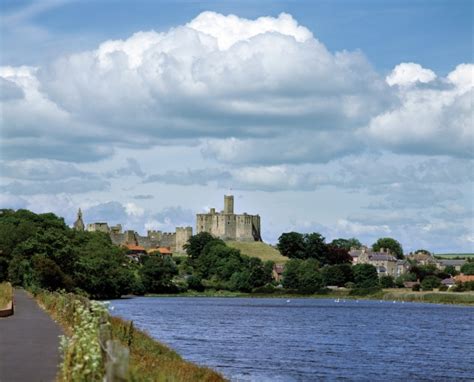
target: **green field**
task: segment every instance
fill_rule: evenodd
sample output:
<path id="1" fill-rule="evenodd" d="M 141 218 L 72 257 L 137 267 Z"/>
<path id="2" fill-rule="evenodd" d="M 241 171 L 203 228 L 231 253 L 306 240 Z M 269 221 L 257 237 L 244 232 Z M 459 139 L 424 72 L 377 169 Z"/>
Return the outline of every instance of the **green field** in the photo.
<path id="1" fill-rule="evenodd" d="M 229 246 L 240 250 L 242 254 L 251 257 L 257 257 L 264 261 L 270 260 L 276 262 L 274 263 L 282 264 L 288 261 L 289 259 L 281 255 L 278 250 L 267 244 L 262 242 L 244 242 L 232 241 L 228 241 L 225 243 Z"/>
<path id="2" fill-rule="evenodd" d="M 434 254 L 434 256 L 440 258 L 444 258 L 449 259 L 458 257 L 461 258 L 470 258 L 474 257 L 474 253 L 445 253 L 443 254 Z"/>

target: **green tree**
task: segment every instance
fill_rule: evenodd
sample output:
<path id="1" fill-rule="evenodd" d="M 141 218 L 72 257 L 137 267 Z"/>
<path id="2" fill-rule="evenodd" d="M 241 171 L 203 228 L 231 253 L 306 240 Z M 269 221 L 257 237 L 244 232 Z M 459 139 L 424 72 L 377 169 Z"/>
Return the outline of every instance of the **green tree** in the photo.
<path id="1" fill-rule="evenodd" d="M 404 258 L 403 251 L 401 244 L 396 240 L 392 238 L 379 238 L 372 246 L 372 247 L 374 251 L 378 251 L 382 248 L 389 249 L 393 255 L 394 254 L 398 259 L 402 259 Z"/>
<path id="2" fill-rule="evenodd" d="M 282 284 L 284 288 L 289 289 L 295 289 L 295 290 L 299 288 L 299 272 L 300 266 L 304 262 L 300 259 L 290 259 L 285 265 L 282 276 L 283 277 Z"/>
<path id="3" fill-rule="evenodd" d="M 465 274 L 466 275 L 474 275 L 474 262 L 468 262 L 464 264 L 463 265 L 461 268 L 461 273 Z"/>
<path id="4" fill-rule="evenodd" d="M 305 238 L 301 233 L 293 232 L 288 233 L 284 233 L 280 236 L 278 240 L 277 247 L 281 254 L 286 257 L 298 259 L 302 259 L 306 258 L 306 253 Z"/>
<path id="5" fill-rule="evenodd" d="M 389 275 L 384 275 L 386 276 L 381 276 L 379 282 L 381 288 L 391 288 L 395 287 L 394 277 L 393 279 L 393 277 Z"/>
<path id="6" fill-rule="evenodd" d="M 431 290 L 434 288 L 438 288 L 441 284 L 441 280 L 435 276 L 426 276 L 421 283 L 421 288 L 424 290 Z"/>
<path id="7" fill-rule="evenodd" d="M 449 265 L 445 267 L 444 272 L 452 276 L 458 275 L 459 273 L 460 272 L 456 271 L 455 267 L 451 265 Z"/>
<path id="8" fill-rule="evenodd" d="M 32 258 L 33 272 L 33 276 L 36 285 L 42 288 L 50 290 L 62 289 L 66 289 L 70 290 L 72 287 L 72 280 L 66 276 L 58 265 L 52 260 L 44 255 L 36 255 Z"/>
<path id="9" fill-rule="evenodd" d="M 330 244 L 331 246 L 347 250 L 348 251 L 352 249 L 350 248 L 360 249 L 362 246 L 361 242 L 357 239 L 356 238 L 352 238 L 346 239 L 340 238 L 338 239 L 334 239 Z"/>
<path id="10" fill-rule="evenodd" d="M 346 283 L 354 281 L 354 276 L 352 266 L 348 264 L 336 264 L 338 265 L 326 266 L 321 268 L 321 272 L 322 278 L 324 285 L 329 286 L 344 286 Z"/>
<path id="11" fill-rule="evenodd" d="M 353 268 L 354 275 L 354 279 L 357 287 L 362 288 L 372 288 L 378 286 L 378 277 L 376 268 L 370 264 L 356 264 Z"/>
<path id="12" fill-rule="evenodd" d="M 304 258 L 312 258 L 318 260 L 321 265 L 328 264 L 328 248 L 325 242 L 325 237 L 318 233 L 311 233 L 309 234 L 305 234 L 304 236 L 305 252 L 306 254 Z"/>
<path id="13" fill-rule="evenodd" d="M 298 292 L 306 294 L 312 294 L 318 291 L 322 287 L 323 283 L 321 275 L 318 269 L 318 262 L 312 259 L 308 259 L 300 264 L 298 271 Z"/>
<path id="14" fill-rule="evenodd" d="M 172 278 L 178 273 L 176 265 L 169 256 L 155 255 L 149 255 L 143 259 L 143 265 L 139 271 L 145 290 L 149 293 L 164 293 L 175 292 L 177 289 L 172 282 Z"/>
<path id="15" fill-rule="evenodd" d="M 200 256 L 202 251 L 207 244 L 215 240 L 215 239 L 210 233 L 206 232 L 200 232 L 189 239 L 187 243 L 183 246 L 187 253 L 189 257 L 196 260 Z"/>

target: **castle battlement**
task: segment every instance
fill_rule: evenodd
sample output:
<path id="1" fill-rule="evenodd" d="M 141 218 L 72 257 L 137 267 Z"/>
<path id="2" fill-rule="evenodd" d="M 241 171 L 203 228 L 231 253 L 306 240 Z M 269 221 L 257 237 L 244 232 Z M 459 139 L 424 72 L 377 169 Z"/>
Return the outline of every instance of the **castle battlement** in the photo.
<path id="1" fill-rule="evenodd" d="M 211 208 L 209 212 L 196 215 L 196 233 L 207 232 L 224 240 L 251 241 L 261 241 L 260 220 L 260 216 L 247 214 L 248 213 L 238 214 L 234 214 L 234 199 L 233 195 L 224 195 L 224 210 L 217 213 L 215 208 Z"/>

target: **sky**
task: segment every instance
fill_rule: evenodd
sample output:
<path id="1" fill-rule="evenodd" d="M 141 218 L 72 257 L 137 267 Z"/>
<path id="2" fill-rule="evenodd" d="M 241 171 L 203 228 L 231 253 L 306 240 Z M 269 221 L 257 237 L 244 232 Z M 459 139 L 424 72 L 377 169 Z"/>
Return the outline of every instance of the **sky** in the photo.
<path id="1" fill-rule="evenodd" d="M 261 215 L 263 240 L 274 244 L 283 231 L 320 232 L 328 239 L 356 237 L 369 246 L 380 237 L 392 237 L 400 241 L 406 252 L 422 248 L 438 253 L 474 251 L 474 171 L 472 1 L 452 1 L 133 1 L 3 0 L 0 9 L 0 208 L 25 208 L 38 212 L 55 212 L 72 225 L 80 206 L 86 223 L 105 221 L 144 233 L 149 229 L 173 231 L 176 226 L 195 226 L 195 214 L 211 208 L 223 209 L 223 194 L 235 194 L 235 211 Z"/>

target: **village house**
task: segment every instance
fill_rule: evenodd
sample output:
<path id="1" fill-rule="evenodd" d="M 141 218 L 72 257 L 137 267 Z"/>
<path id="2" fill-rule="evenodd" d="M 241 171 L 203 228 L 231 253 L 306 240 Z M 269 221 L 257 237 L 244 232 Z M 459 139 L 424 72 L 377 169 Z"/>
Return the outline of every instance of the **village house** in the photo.
<path id="1" fill-rule="evenodd" d="M 399 260 L 394 256 L 390 252 L 388 249 L 381 248 L 380 251 L 376 252 L 367 247 L 363 247 L 359 249 L 353 248 L 348 252 L 351 255 L 353 264 L 372 264 L 377 270 L 378 276 L 391 276 L 395 278 L 407 272 L 409 268 L 409 264 L 404 260 Z"/>

